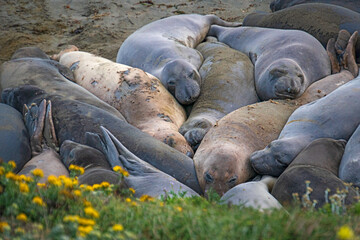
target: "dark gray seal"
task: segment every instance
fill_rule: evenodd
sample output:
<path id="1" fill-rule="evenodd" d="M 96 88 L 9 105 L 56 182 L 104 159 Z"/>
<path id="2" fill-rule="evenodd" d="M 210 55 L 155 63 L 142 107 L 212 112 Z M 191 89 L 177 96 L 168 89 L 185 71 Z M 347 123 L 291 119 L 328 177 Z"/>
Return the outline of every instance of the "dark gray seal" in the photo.
<path id="1" fill-rule="evenodd" d="M 21 113 L 12 107 L 2 103 L 0 103 L 0 157 L 5 163 L 11 160 L 16 163 L 16 167 L 13 172 L 17 172 L 22 169 L 25 164 L 31 159 L 31 151 L 29 138 L 30 138 L 29 134 L 23 120 L 23 117 Z"/>
<path id="2" fill-rule="evenodd" d="M 60 147 L 65 140 L 71 140 L 82 144 L 86 144 L 85 133 L 88 132 L 100 133 L 100 126 L 103 125 L 113 133 L 131 151 L 142 159 L 160 170 L 165 172 L 196 191 L 202 193 L 197 180 L 194 164 L 192 159 L 163 143 L 155 139 L 124 121 L 121 115 L 116 110 L 100 100 L 90 93 L 82 88 L 66 79 L 63 75 L 59 74 L 59 69 L 54 67 L 57 64 L 47 63 L 51 60 L 44 59 L 45 63 L 40 58 L 20 58 L 3 63 L 1 77 L 1 84 L 6 83 L 17 86 L 3 91 L 2 97 L 2 101 L 22 111 L 24 104 L 30 105 L 34 103 L 38 105 L 45 99 L 50 100 L 52 104 L 52 114 L 54 124 Z M 15 68 L 18 68 L 22 74 L 17 74 Z M 27 83 L 35 85 L 22 85 Z"/>
<path id="3" fill-rule="evenodd" d="M 201 92 L 199 97 L 192 108 L 190 115 L 180 128 L 179 132 L 184 135 L 186 139 L 195 150 L 207 132 L 217 121 L 227 114 L 239 108 L 259 101 L 255 90 L 254 79 L 254 68 L 252 63 L 246 55 L 236 50 L 232 49 L 226 45 L 217 41 L 216 38 L 208 37 L 207 41 L 198 45 L 196 49 L 202 54 L 205 59 L 199 71 L 202 79 Z"/>
<path id="4" fill-rule="evenodd" d="M 340 30 L 343 29 L 347 30 L 350 34 L 360 30 L 360 13 L 351 10 L 343 7 L 329 4 L 313 3 L 303 4 L 288 8 L 272 13 L 253 13 L 246 16 L 243 22 L 243 26 L 263 27 L 281 29 L 295 29 L 304 31 L 310 34 L 320 41 L 324 48 L 330 38 L 336 38 Z M 358 39 L 356 46 L 357 61 L 360 62 L 360 39 Z"/>
<path id="5" fill-rule="evenodd" d="M 357 202 L 356 195 L 357 197 L 356 191 L 350 187 L 346 186 L 344 182 L 337 177 L 338 169 L 345 147 L 346 141 L 342 140 L 336 140 L 328 138 L 322 138 L 313 141 L 301 152 L 278 179 L 275 184 L 271 193 L 278 201 L 284 205 L 287 205 L 292 203 L 294 199 L 293 194 L 297 193 L 300 200 L 307 190 L 311 193 L 308 195 L 309 199 L 302 199 L 311 205 L 315 199 L 317 202 L 316 207 L 322 207 L 326 202 L 330 202 L 330 199 L 325 199 L 326 194 L 325 193 L 326 189 L 329 189 L 328 197 L 334 194 L 338 194 L 341 195 L 340 191 L 347 191 L 346 195 L 345 204 L 351 204 Z M 308 185 L 311 189 L 307 189 L 306 181 L 309 181 Z"/>
<path id="6" fill-rule="evenodd" d="M 358 126 L 357 128 L 350 138 L 345 148 L 344 154 L 341 160 L 340 166 L 339 169 L 339 178 L 346 182 L 352 183 L 353 184 L 358 187 L 360 187 L 360 147 L 359 142 L 360 144 L 360 127 Z"/>
<path id="7" fill-rule="evenodd" d="M 172 193 L 184 196 L 184 197 L 199 196 L 196 192 L 167 174 L 157 169 L 139 158 L 132 153 L 109 131 L 105 128 L 101 127 L 102 134 L 101 135 L 101 143 L 103 151 L 112 167 L 120 166 L 129 172 L 129 176 L 124 178 L 124 182 L 128 188 L 132 188 L 135 190 L 134 197 L 140 197 L 143 195 L 160 198 L 161 196 L 166 197 L 172 194 Z"/>
<path id="8" fill-rule="evenodd" d="M 357 0 L 275 0 L 270 3 L 270 8 L 273 12 L 286 8 L 296 5 L 307 3 L 323 3 L 336 5 L 344 7 L 360 13 L 360 2 Z"/>
<path id="9" fill-rule="evenodd" d="M 302 95 L 306 88 L 314 82 L 331 74 L 331 68 L 329 58 L 325 50 L 318 41 L 312 36 L 305 32 L 297 30 L 288 30 L 264 28 L 252 27 L 246 27 L 230 28 L 213 25 L 210 30 L 209 35 L 217 37 L 219 41 L 224 43 L 235 49 L 247 54 L 253 62 L 255 67 L 255 85 L 257 93 L 260 99 L 265 100 L 276 98 L 296 98 Z"/>
<path id="10" fill-rule="evenodd" d="M 163 84 L 175 97 L 181 104 L 189 104 L 195 101 L 198 97 L 200 93 L 201 78 L 198 71 L 203 60 L 202 56 L 198 51 L 194 49 L 198 44 L 204 40 L 209 29 L 212 24 L 216 24 L 224 26 L 238 26 L 241 24 L 227 22 L 214 15 L 185 14 L 169 17 L 152 22 L 137 30 L 126 39 L 122 44 L 117 55 L 116 62 L 139 68 L 157 77 Z"/>
<path id="11" fill-rule="evenodd" d="M 360 123 L 360 75 L 358 77 L 338 88 L 326 96 L 320 99 L 302 106 L 295 110 L 288 120 L 280 134 L 278 139 L 273 141 L 264 149 L 253 153 L 250 158 L 251 163 L 256 172 L 260 174 L 265 174 L 275 176 L 279 176 L 300 152 L 310 143 L 314 140 L 320 138 L 324 138 L 343 139 L 348 140 Z"/>

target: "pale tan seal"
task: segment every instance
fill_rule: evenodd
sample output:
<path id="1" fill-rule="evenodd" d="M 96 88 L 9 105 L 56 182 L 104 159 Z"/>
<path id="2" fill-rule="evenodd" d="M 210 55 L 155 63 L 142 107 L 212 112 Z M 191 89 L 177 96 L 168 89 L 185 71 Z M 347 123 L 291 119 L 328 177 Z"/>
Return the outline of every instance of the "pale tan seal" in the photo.
<path id="1" fill-rule="evenodd" d="M 60 54 L 59 62 L 72 70 L 74 74 L 74 82 L 75 82 L 118 110 L 125 118 L 129 123 L 159 140 L 192 157 L 193 151 L 183 136 L 178 131 L 180 127 L 186 119 L 186 114 L 184 110 L 171 94 L 169 93 L 158 79 L 150 74 L 145 73 L 143 70 L 125 65 L 113 62 L 109 60 L 89 53 L 77 51 Z"/>

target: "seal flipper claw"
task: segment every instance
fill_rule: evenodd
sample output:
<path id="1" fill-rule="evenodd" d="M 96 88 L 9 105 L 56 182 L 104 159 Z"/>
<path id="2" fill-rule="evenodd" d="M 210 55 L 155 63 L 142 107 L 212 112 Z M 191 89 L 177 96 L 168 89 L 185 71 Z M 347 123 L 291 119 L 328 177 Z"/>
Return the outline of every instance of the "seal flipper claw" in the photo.
<path id="1" fill-rule="evenodd" d="M 351 36 L 346 47 L 343 58 L 344 58 L 344 68 L 349 70 L 353 75 L 355 77 L 357 77 L 359 72 L 359 68 L 356 62 L 355 47 L 357 40 L 358 36 L 358 32 L 356 30 Z"/>
<path id="2" fill-rule="evenodd" d="M 39 155 L 42 151 L 43 149 L 42 144 L 43 136 L 43 132 L 45 123 L 46 107 L 46 102 L 45 98 L 40 104 L 38 107 L 35 103 L 34 103 L 24 109 L 27 111 L 24 115 L 24 117 L 25 123 L 31 137 L 30 138 L 30 144 L 33 156 Z"/>
<path id="3" fill-rule="evenodd" d="M 339 61 L 338 61 L 336 52 L 335 47 L 335 40 L 334 38 L 330 38 L 327 44 L 326 50 L 329 57 L 331 66 L 331 70 L 332 74 L 339 73 L 340 71 L 340 66 Z"/>

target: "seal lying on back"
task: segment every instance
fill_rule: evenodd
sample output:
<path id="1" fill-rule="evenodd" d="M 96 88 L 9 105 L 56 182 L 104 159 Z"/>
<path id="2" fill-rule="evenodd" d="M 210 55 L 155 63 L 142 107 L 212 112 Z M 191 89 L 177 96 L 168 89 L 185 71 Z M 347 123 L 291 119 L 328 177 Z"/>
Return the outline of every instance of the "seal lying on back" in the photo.
<path id="1" fill-rule="evenodd" d="M 253 65 L 248 57 L 244 54 L 231 48 L 224 44 L 219 42 L 214 37 L 208 37 L 207 41 L 198 45 L 196 49 L 202 54 L 205 59 L 199 71 L 202 79 L 201 92 L 199 97 L 192 108 L 190 115 L 186 121 L 181 127 L 179 132 L 184 135 L 195 151 L 206 133 L 218 120 L 227 114 L 241 107 L 257 102 L 258 98 L 255 90 L 253 69 Z"/>
<path id="2" fill-rule="evenodd" d="M 255 85 L 257 93 L 260 99 L 265 100 L 276 98 L 282 99 L 287 98 L 293 99 L 300 96 L 310 84 L 332 73 L 329 59 L 325 50 L 315 38 L 309 34 L 302 31 L 249 27 L 230 28 L 213 25 L 210 30 L 209 35 L 217 37 L 219 41 L 224 43 L 235 49 L 247 54 L 253 62 L 255 67 Z"/>
<path id="3" fill-rule="evenodd" d="M 336 140 L 328 138 L 322 138 L 313 141 L 302 151 L 299 154 L 279 178 L 276 182 L 271 193 L 278 201 L 284 205 L 288 205 L 294 201 L 294 197 L 293 194 L 297 194 L 302 201 L 306 201 L 307 205 L 312 205 L 315 199 L 317 202 L 316 207 L 321 207 L 327 202 L 331 202 L 324 197 L 328 194 L 328 198 L 332 195 L 346 191 L 345 204 L 351 204 L 357 202 L 356 196 L 357 196 L 356 192 L 351 186 L 346 186 L 344 182 L 337 177 L 339 166 L 345 147 L 346 141 L 342 140 Z M 301 199 L 307 191 L 309 199 Z M 325 191 L 329 191 L 329 193 L 325 194 Z M 313 190 L 311 191 L 308 187 L 309 187 Z"/>
<path id="4" fill-rule="evenodd" d="M 306 146 L 314 140 L 320 138 L 328 138 L 348 140 L 359 125 L 360 121 L 360 75 L 357 78 L 345 84 L 323 98 L 300 107 L 290 116 L 285 126 L 281 132 L 278 139 L 273 141 L 264 149 L 260 151 L 254 152 L 250 158 L 251 164 L 257 173 L 275 176 L 279 176 L 292 161 Z"/>
<path id="5" fill-rule="evenodd" d="M 310 85 L 301 97 L 297 99 L 291 100 L 266 101 L 243 107 L 223 117 L 205 136 L 194 156 L 195 165 L 199 182 L 204 192 L 212 188 L 220 195 L 222 195 L 231 188 L 236 185 L 247 181 L 255 175 L 254 171 L 250 163 L 249 158 L 254 151 L 261 150 L 278 137 L 286 122 L 295 109 L 302 105 L 324 97 L 340 86 L 353 79 L 355 77 L 348 71 L 343 69 L 340 73 L 334 74 L 326 77 Z M 335 47 L 329 43 L 329 53 L 333 52 L 330 46 Z M 349 41 L 349 46 L 354 46 L 354 41 Z M 336 56 L 330 59 L 337 60 Z M 353 62 L 355 58 L 353 54 Z M 341 55 L 346 55 L 346 52 Z"/>
<path id="6" fill-rule="evenodd" d="M 270 8 L 273 12 L 286 8 L 296 5 L 308 3 L 323 3 L 336 5 L 344 7 L 360 13 L 360 5 L 358 0 L 274 0 L 274 1 L 270 3 Z"/>
<path id="7" fill-rule="evenodd" d="M 260 211 L 263 211 L 269 209 L 281 209 L 282 207 L 281 205 L 270 193 L 275 182 L 277 179 L 269 176 L 263 176 L 260 181 L 253 181 L 240 184 L 231 189 L 222 196 L 220 200 L 224 204 L 229 204 L 238 205 L 246 207 L 251 207 Z"/>
<path id="8" fill-rule="evenodd" d="M 81 144 L 85 144 L 85 133 L 88 132 L 100 133 L 100 126 L 104 126 L 110 130 L 131 151 L 145 161 L 147 161 L 158 169 L 167 173 L 193 189 L 201 193 L 197 180 L 194 165 L 192 159 L 167 145 L 157 140 L 123 120 L 122 115 L 114 108 L 99 99 L 86 90 L 74 83 L 66 79 L 63 75 L 59 74 L 59 69 L 53 66 L 59 65 L 66 69 L 66 67 L 54 61 L 35 58 L 18 58 L 20 59 L 10 61 L 3 64 L 1 76 L 1 81 L 2 87 L 4 82 L 16 86 L 3 91 L 2 96 L 3 102 L 22 111 L 24 104 L 30 105 L 34 103 L 38 105 L 44 99 L 50 100 L 52 104 L 52 113 L 56 132 L 60 146 L 66 140 L 71 140 Z M 17 75 L 16 68 L 22 71 Z M 22 86 L 26 83 L 35 85 L 28 85 Z"/>
<path id="9" fill-rule="evenodd" d="M 183 14 L 158 20 L 148 24 L 137 30 L 126 39 L 121 46 L 117 55 L 116 62 L 139 68 L 157 77 L 163 84 L 175 97 L 181 104 L 189 104 L 195 101 L 200 93 L 201 78 L 198 71 L 202 63 L 203 59 L 200 53 L 194 49 L 198 44 L 204 40 L 212 24 L 217 24 L 223 26 L 239 26 L 239 23 L 234 23 L 226 22 L 214 15 Z"/>
<path id="10" fill-rule="evenodd" d="M 186 197 L 195 196 L 199 196 L 197 193 L 185 185 L 179 182 L 174 178 L 163 172 L 155 168 L 146 162 L 142 160 L 129 151 L 120 141 L 105 128 L 101 126 L 102 136 L 101 144 L 103 151 L 112 167 L 120 166 L 129 172 L 129 176 L 124 178 L 124 181 L 127 187 L 135 190 L 134 197 L 140 197 L 143 195 L 148 195 L 154 197 L 168 196 L 172 192 L 176 194 L 183 195 Z"/>
<path id="11" fill-rule="evenodd" d="M 183 136 L 178 131 L 180 127 L 186 118 L 186 114 L 183 108 L 165 88 L 157 78 L 149 74 L 149 75 L 140 69 L 134 68 L 105 59 L 86 52 L 75 51 L 64 54 L 60 56 L 59 62 L 73 70 L 75 82 L 118 110 L 126 119 L 129 123 L 159 140 L 168 144 L 183 153 L 191 157 L 193 156 L 193 151 Z"/>
<path id="12" fill-rule="evenodd" d="M 16 163 L 16 167 L 14 171 L 17 172 L 31 159 L 31 152 L 29 138 L 29 134 L 27 130 L 23 121 L 23 117 L 21 113 L 12 107 L 2 103 L 0 103 L 0 157 L 3 161 L 7 162 L 12 160 Z"/>
<path id="13" fill-rule="evenodd" d="M 343 7 L 329 4 L 315 3 L 310 3 L 306 4 L 303 4 L 292 7 L 273 13 L 253 13 L 246 16 L 243 22 L 243 26 L 263 27 L 281 29 L 293 29 L 305 31 L 315 37 L 325 47 L 330 38 L 335 38 L 341 29 L 347 30 L 351 34 L 356 31 L 360 31 L 360 13 L 351 10 Z M 359 62 L 360 58 L 360 39 L 358 39 L 356 46 L 356 52 Z M 356 1 L 360 9 L 360 2 L 356 0 Z"/>

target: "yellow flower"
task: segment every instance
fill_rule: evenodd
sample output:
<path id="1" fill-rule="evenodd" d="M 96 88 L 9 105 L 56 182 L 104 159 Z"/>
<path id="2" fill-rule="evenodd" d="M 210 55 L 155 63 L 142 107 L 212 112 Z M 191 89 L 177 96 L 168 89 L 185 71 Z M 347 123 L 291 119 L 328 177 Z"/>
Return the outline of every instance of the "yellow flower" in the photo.
<path id="1" fill-rule="evenodd" d="M 26 222 L 27 221 L 27 217 L 24 213 L 20 213 L 22 214 L 17 215 L 16 219 L 20 221 Z"/>
<path id="2" fill-rule="evenodd" d="M 23 175 L 18 176 L 18 180 L 17 178 L 18 181 L 31 182 L 32 180 L 32 178 L 22 174 Z"/>
<path id="3" fill-rule="evenodd" d="M 69 167 L 70 172 L 72 170 L 73 170 L 77 172 L 81 175 L 84 173 L 84 168 L 82 167 L 71 164 Z"/>
<path id="4" fill-rule="evenodd" d="M 90 191 L 94 191 L 94 188 L 91 186 L 86 186 L 85 190 Z"/>
<path id="5" fill-rule="evenodd" d="M 18 177 L 17 175 L 12 172 L 7 172 L 9 173 L 6 173 L 5 177 L 14 181 L 17 181 Z"/>
<path id="6" fill-rule="evenodd" d="M 0 166 L 0 175 L 3 175 L 5 172 L 5 168 L 2 166 Z"/>
<path id="7" fill-rule="evenodd" d="M 11 229 L 8 223 L 6 222 L 0 222 L 0 232 L 3 232 Z"/>
<path id="8" fill-rule="evenodd" d="M 133 195 L 135 192 L 135 190 L 133 188 L 129 188 L 129 189 L 132 193 Z"/>
<path id="9" fill-rule="evenodd" d="M 113 230 L 114 231 L 123 231 L 124 227 L 123 229 L 123 225 L 119 224 L 115 224 L 115 226 L 114 224 L 112 228 Z"/>
<path id="10" fill-rule="evenodd" d="M 46 184 L 44 183 L 37 183 L 37 186 L 41 188 L 46 186 Z"/>
<path id="11" fill-rule="evenodd" d="M 110 184 L 109 182 L 102 182 L 101 185 L 102 187 L 107 188 L 111 185 Z"/>
<path id="12" fill-rule="evenodd" d="M 91 207 L 92 206 L 91 202 L 90 202 L 86 200 L 84 200 L 84 206 L 87 207 Z"/>
<path id="13" fill-rule="evenodd" d="M 25 232 L 25 230 L 23 228 L 19 227 L 18 226 L 15 230 L 15 233 L 18 234 L 24 234 Z"/>
<path id="14" fill-rule="evenodd" d="M 176 209 L 177 211 L 182 212 L 183 209 L 181 208 L 183 207 L 177 206 Z"/>
<path id="15" fill-rule="evenodd" d="M 102 187 L 101 186 L 100 184 L 95 184 L 92 186 L 94 190 L 96 190 Z"/>
<path id="16" fill-rule="evenodd" d="M 65 222 L 79 222 L 79 218 L 80 220 L 79 216 L 75 215 L 68 215 L 64 217 L 63 220 Z"/>
<path id="17" fill-rule="evenodd" d="M 79 218 L 78 221 L 79 224 L 82 225 L 89 226 L 87 225 L 91 226 L 95 225 L 95 221 L 91 219 L 83 218 Z"/>
<path id="18" fill-rule="evenodd" d="M 98 218 L 99 216 L 99 214 L 94 208 L 90 207 L 86 207 L 84 210 L 84 211 L 86 215 L 94 218 Z"/>
<path id="19" fill-rule="evenodd" d="M 27 184 L 26 183 L 22 183 L 22 181 L 19 185 L 20 192 L 24 193 L 28 193 L 29 192 L 29 188 Z"/>
<path id="20" fill-rule="evenodd" d="M 62 179 L 62 181 L 65 187 L 68 188 L 72 188 L 73 186 L 73 182 L 70 178 L 64 177 L 66 178 Z"/>
<path id="21" fill-rule="evenodd" d="M 12 168 L 13 169 L 17 168 L 16 167 L 16 163 L 13 161 L 9 161 L 8 163 Z"/>
<path id="22" fill-rule="evenodd" d="M 45 204 L 41 198 L 37 196 L 33 198 L 32 202 L 40 206 L 45 206 Z"/>
<path id="23" fill-rule="evenodd" d="M 150 201 L 153 201 L 154 199 L 154 198 L 148 195 L 143 195 L 139 198 L 140 202 Z"/>
<path id="24" fill-rule="evenodd" d="M 139 205 L 135 202 L 131 202 L 131 206 L 136 206 Z"/>
<path id="25" fill-rule="evenodd" d="M 130 203 L 132 200 L 130 198 L 126 198 L 125 201 Z"/>
<path id="26" fill-rule="evenodd" d="M 129 175 L 129 173 L 120 166 L 115 166 L 113 169 L 114 171 L 119 173 L 126 177 L 130 176 Z"/>
<path id="27" fill-rule="evenodd" d="M 164 206 L 164 202 L 160 202 L 159 204 L 162 208 Z"/>
<path id="28" fill-rule="evenodd" d="M 40 169 L 34 169 L 32 172 L 32 174 L 33 176 L 42 178 L 44 175 L 43 171 Z"/>
<path id="29" fill-rule="evenodd" d="M 349 226 L 345 225 L 341 227 L 340 228 L 337 233 L 337 238 L 341 240 L 347 240 L 354 239 L 354 233 L 353 231 Z"/>
<path id="30" fill-rule="evenodd" d="M 49 183 L 50 184 L 56 186 L 60 186 L 62 185 L 61 180 L 56 177 L 57 176 L 51 175 L 49 176 L 48 176 L 47 180 Z"/>
<path id="31" fill-rule="evenodd" d="M 88 234 L 93 230 L 92 226 L 88 226 L 84 227 L 85 226 L 79 226 L 78 229 L 78 234 L 82 237 L 84 237 Z"/>
<path id="32" fill-rule="evenodd" d="M 79 190 L 74 190 L 73 193 L 75 196 L 80 197 L 81 195 L 81 191 Z"/>

